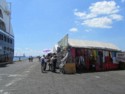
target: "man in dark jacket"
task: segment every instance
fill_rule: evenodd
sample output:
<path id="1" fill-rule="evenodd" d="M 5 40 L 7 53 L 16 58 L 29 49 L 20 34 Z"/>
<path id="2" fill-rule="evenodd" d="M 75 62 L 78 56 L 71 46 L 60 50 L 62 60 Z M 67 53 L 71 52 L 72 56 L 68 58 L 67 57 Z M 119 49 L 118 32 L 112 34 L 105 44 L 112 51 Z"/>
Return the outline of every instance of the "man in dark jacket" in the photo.
<path id="1" fill-rule="evenodd" d="M 57 57 L 58 56 L 54 55 L 53 62 L 53 72 L 56 72 L 56 69 Z"/>

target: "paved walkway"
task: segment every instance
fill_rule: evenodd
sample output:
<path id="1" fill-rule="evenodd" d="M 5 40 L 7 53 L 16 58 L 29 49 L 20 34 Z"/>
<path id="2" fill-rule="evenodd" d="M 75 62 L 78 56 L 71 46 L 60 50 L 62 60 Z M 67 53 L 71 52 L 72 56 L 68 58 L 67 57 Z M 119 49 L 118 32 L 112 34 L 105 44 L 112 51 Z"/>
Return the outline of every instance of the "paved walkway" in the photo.
<path id="1" fill-rule="evenodd" d="M 45 73 L 41 73 L 41 67 L 39 62 L 29 63 L 28 61 L 26 62 L 30 64 L 24 72 L 20 73 L 21 76 L 18 75 L 17 80 L 13 80 L 16 81 L 8 85 L 7 88 L 4 88 L 4 91 L 7 91 L 3 93 L 0 94 L 125 94 L 125 71 L 118 71 L 100 72 L 91 73 L 75 74 L 67 74 L 53 73 L 49 71 L 48 71 Z M 0 91 L 0 92 L 4 92 L 2 91 Z M 13 76 L 15 75 L 10 75 Z M 13 66 L 12 64 L 11 66 Z"/>

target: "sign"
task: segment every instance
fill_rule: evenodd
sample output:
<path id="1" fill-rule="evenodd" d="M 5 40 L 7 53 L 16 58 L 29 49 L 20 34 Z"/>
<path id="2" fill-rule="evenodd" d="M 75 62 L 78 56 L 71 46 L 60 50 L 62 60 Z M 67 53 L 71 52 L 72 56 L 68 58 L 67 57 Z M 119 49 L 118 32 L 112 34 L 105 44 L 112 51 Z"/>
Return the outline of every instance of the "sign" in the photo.
<path id="1" fill-rule="evenodd" d="M 121 53 L 117 53 L 116 56 L 117 61 L 121 62 L 125 62 L 125 52 L 119 52 Z"/>

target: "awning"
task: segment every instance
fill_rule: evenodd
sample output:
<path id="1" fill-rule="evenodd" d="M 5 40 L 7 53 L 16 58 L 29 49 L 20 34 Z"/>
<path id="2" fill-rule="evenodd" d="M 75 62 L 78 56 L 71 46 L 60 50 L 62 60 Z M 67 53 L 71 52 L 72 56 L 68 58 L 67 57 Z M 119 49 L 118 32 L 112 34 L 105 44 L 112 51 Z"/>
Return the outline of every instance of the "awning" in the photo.
<path id="1" fill-rule="evenodd" d="M 119 51 L 120 49 L 116 46 L 114 44 L 102 42 L 91 41 L 83 40 L 69 39 L 68 38 L 68 42 L 69 46 L 73 47 L 82 48 L 91 48 L 100 49 L 104 49 L 115 50 Z"/>

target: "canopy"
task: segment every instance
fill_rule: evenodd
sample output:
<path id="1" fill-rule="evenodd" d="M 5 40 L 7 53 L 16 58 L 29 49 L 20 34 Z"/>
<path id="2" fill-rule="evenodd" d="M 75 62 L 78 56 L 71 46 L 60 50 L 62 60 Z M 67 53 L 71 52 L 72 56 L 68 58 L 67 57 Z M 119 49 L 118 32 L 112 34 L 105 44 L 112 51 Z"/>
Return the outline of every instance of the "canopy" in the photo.
<path id="1" fill-rule="evenodd" d="M 102 42 L 91 41 L 83 40 L 69 39 L 68 38 L 68 42 L 69 46 L 73 47 L 84 48 L 90 48 L 103 49 L 117 50 L 119 51 L 120 49 L 116 46 L 114 44 Z"/>

